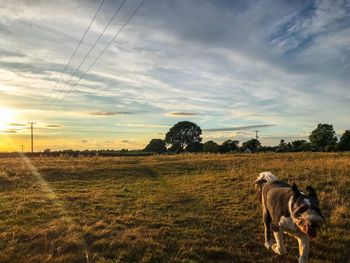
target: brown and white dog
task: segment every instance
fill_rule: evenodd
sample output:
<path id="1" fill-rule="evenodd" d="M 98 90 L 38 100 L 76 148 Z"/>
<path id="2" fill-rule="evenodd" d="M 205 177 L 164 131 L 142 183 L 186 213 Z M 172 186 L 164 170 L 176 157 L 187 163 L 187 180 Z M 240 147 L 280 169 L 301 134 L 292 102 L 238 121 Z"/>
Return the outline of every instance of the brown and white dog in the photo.
<path id="1" fill-rule="evenodd" d="M 310 239 L 316 236 L 318 228 L 324 223 L 325 219 L 320 210 L 317 195 L 314 189 L 310 186 L 306 187 L 306 193 L 299 190 L 295 183 L 291 186 L 285 182 L 280 180 L 270 172 L 262 172 L 255 181 L 255 185 L 260 202 L 261 200 L 265 237 L 265 248 L 273 250 L 276 254 L 283 255 L 287 254 L 283 239 L 283 234 L 286 233 L 294 237 L 298 240 L 299 248 L 299 263 L 304 263 L 308 262 L 309 245 Z M 275 239 L 275 243 L 272 243 L 271 236 L 271 229 Z"/>

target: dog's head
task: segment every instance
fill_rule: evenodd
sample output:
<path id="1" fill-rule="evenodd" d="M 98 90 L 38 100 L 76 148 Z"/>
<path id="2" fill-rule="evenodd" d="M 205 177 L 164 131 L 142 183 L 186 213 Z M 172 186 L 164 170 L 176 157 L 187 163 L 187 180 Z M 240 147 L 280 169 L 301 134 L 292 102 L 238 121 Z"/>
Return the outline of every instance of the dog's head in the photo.
<path id="1" fill-rule="evenodd" d="M 324 224 L 325 220 L 319 207 L 319 204 L 316 192 L 311 186 L 306 187 L 306 192 L 308 193 L 301 192 L 294 183 L 292 187 L 293 193 L 293 199 L 292 197 L 289 205 L 292 219 L 302 232 L 306 234 L 311 238 L 315 237 L 319 228 Z"/>

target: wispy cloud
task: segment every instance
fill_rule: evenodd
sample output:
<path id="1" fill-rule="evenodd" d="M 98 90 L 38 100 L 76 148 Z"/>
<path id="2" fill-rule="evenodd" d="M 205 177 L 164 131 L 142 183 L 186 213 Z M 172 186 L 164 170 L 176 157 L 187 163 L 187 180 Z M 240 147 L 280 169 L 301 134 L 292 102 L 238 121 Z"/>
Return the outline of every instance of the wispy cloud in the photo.
<path id="1" fill-rule="evenodd" d="M 177 117 L 187 117 L 199 115 L 197 113 L 191 112 L 170 112 L 172 113 L 167 113 L 166 116 Z"/>
<path id="2" fill-rule="evenodd" d="M 9 123 L 6 125 L 10 126 L 23 127 L 27 126 L 27 124 L 21 123 Z"/>
<path id="3" fill-rule="evenodd" d="M 322 34 L 327 34 L 332 31 L 336 31 L 349 26 L 349 19 L 350 5 L 348 1 L 335 1 L 333 2 L 325 0 L 319 0 L 315 1 L 311 1 L 302 9 L 283 24 L 280 26 L 279 30 L 273 33 L 271 43 L 276 44 L 282 51 L 287 52 L 299 48 L 309 43 Z"/>
<path id="4" fill-rule="evenodd" d="M 263 128 L 277 126 L 273 124 L 267 124 L 265 125 L 251 125 L 235 127 L 218 128 L 206 129 L 202 130 L 205 132 L 218 132 L 233 131 L 248 130 L 250 129 Z"/>
<path id="5" fill-rule="evenodd" d="M 172 126 L 168 125 L 151 124 L 135 123 L 117 123 L 116 126 L 123 127 L 130 127 L 147 128 L 169 128 Z"/>
<path id="6" fill-rule="evenodd" d="M 89 112 L 88 115 L 97 116 L 107 116 L 124 115 L 129 115 L 134 114 L 136 113 L 124 111 L 118 112 L 101 112 L 95 111 L 97 112 Z"/>
<path id="7" fill-rule="evenodd" d="M 21 130 L 19 129 L 8 129 L 6 130 L 0 131 L 0 132 L 5 133 L 14 134 L 19 133 L 17 132 Z"/>

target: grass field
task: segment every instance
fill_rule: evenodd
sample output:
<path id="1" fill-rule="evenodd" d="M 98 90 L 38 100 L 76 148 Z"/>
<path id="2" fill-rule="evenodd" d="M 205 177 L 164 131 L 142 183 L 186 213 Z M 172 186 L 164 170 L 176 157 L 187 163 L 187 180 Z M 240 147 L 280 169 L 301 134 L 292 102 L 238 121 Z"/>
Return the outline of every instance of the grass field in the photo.
<path id="1" fill-rule="evenodd" d="M 311 246 L 311 262 L 350 262 L 350 154 L 332 153 L 296 153 L 298 154 L 195 155 L 101 158 L 34 158 L 30 160 L 24 157 L 0 159 L 0 262 L 279 262 L 279 258 L 264 248 L 260 205 L 257 200 L 252 183 L 260 171 L 271 170 L 279 177 L 290 182 L 296 181 L 303 188 L 310 184 L 316 188 L 327 223 Z M 288 262 L 297 262 L 297 241 L 287 237 Z"/>

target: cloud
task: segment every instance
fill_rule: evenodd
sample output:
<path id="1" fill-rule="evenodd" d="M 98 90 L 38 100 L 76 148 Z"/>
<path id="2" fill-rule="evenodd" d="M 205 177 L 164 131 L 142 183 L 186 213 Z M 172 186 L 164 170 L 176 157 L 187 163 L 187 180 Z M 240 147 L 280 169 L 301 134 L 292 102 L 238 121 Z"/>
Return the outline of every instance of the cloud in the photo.
<path id="1" fill-rule="evenodd" d="M 50 125 L 46 125 L 45 127 L 52 128 L 58 128 L 62 126 L 55 124 L 48 124 Z"/>
<path id="2" fill-rule="evenodd" d="M 135 123 L 117 123 L 116 126 L 125 127 L 132 127 L 149 128 L 170 128 L 170 126 L 168 125 L 152 124 Z"/>
<path id="3" fill-rule="evenodd" d="M 0 132 L 6 133 L 13 134 L 19 133 L 17 132 L 21 129 L 7 129 L 9 130 L 4 130 Z"/>
<path id="4" fill-rule="evenodd" d="M 127 115 L 136 114 L 132 112 L 120 111 L 122 112 L 89 112 L 88 115 L 97 116 L 108 116 L 123 115 Z"/>
<path id="5" fill-rule="evenodd" d="M 13 51 L 8 50 L 4 50 L 0 49 L 0 58 L 11 57 L 25 57 L 25 55 L 21 53 Z"/>
<path id="6" fill-rule="evenodd" d="M 259 117 L 274 116 L 281 116 L 278 114 L 252 114 L 247 116 L 255 117 Z"/>
<path id="7" fill-rule="evenodd" d="M 167 114 L 166 115 L 166 116 L 177 117 L 186 117 L 191 116 L 195 116 L 198 114 L 191 112 L 172 112 Z"/>
<path id="8" fill-rule="evenodd" d="M 310 44 L 310 41 L 322 34 L 341 29 L 349 25 L 348 19 L 350 8 L 349 2 L 343 1 L 339 1 L 331 2 L 326 0 L 312 1 L 301 10 L 280 26 L 279 30 L 272 35 L 271 43 L 276 44 L 276 46 L 285 52 L 299 48 L 303 45 Z"/>
<path id="9" fill-rule="evenodd" d="M 263 128 L 277 126 L 273 124 L 267 124 L 265 125 L 252 125 L 236 127 L 218 128 L 207 129 L 203 129 L 204 132 L 217 132 L 234 131 L 246 130 L 258 128 Z"/>
<path id="10" fill-rule="evenodd" d="M 10 126 L 25 127 L 27 126 L 27 124 L 21 123 L 9 123 L 6 125 Z"/>

